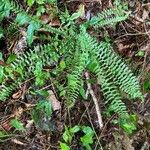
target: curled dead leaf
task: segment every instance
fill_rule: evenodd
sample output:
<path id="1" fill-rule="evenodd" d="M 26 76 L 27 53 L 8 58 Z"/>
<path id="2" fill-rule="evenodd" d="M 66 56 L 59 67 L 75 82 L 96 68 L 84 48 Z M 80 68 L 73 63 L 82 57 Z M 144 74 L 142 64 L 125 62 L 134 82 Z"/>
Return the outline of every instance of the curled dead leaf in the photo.
<path id="1" fill-rule="evenodd" d="M 22 90 L 20 90 L 18 91 L 12 95 L 12 98 L 15 99 L 19 99 L 22 95 Z"/>
<path id="2" fill-rule="evenodd" d="M 53 19 L 49 24 L 50 26 L 59 27 L 61 24 L 59 19 L 57 18 L 55 19 Z"/>

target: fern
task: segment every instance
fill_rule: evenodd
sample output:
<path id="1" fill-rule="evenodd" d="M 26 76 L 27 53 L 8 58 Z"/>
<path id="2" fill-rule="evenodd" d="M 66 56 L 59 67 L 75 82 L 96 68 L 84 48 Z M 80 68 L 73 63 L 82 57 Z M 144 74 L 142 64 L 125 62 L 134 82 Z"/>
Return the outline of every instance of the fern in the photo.
<path id="1" fill-rule="evenodd" d="M 4 17 L 9 17 L 11 11 L 17 13 L 17 14 L 21 12 L 24 12 L 24 10 L 17 4 L 13 1 L 7 0 L 1 0 L 0 3 L 0 16 L 2 21 Z"/>
<path id="2" fill-rule="evenodd" d="M 2 0 L 0 3 L 0 21 L 2 21 L 4 17 L 8 17 L 10 13 L 10 7 L 8 6 L 11 6 L 7 3 L 3 3 L 5 2 Z"/>
<path id="3" fill-rule="evenodd" d="M 114 81 L 117 85 L 119 85 L 122 90 L 131 96 L 131 98 L 142 98 L 142 94 L 140 91 L 140 87 L 136 77 L 135 77 L 131 71 L 119 56 L 114 52 L 112 48 L 108 42 L 102 42 L 99 44 L 96 40 L 86 33 L 84 33 L 85 38 L 83 39 L 87 39 L 87 43 L 89 44 L 89 48 L 90 48 L 92 53 L 90 54 L 92 55 L 94 54 L 98 59 L 101 64 L 106 64 L 104 65 L 108 68 L 105 69 L 109 69 L 112 73 Z"/>
<path id="4" fill-rule="evenodd" d="M 14 11 L 17 15 L 18 21 L 24 14 L 25 18 L 19 25 L 22 25 L 30 21 L 40 26 L 33 30 L 36 30 L 42 27 L 47 30 L 53 33 L 57 33 L 51 40 L 51 44 L 46 45 L 42 46 L 37 46 L 32 50 L 27 51 L 26 53 L 18 57 L 10 66 L 5 68 L 6 77 L 2 83 L 2 89 L 0 92 L 0 100 L 6 100 L 9 95 L 24 81 L 28 78 L 34 76 L 38 74 L 36 71 L 37 62 L 41 64 L 40 67 L 40 72 L 45 65 L 58 64 L 61 59 L 63 58 L 66 65 L 65 71 L 60 69 L 57 65 L 55 72 L 56 76 L 61 76 L 62 73 L 64 73 L 68 80 L 66 91 L 66 103 L 69 108 L 73 106 L 79 94 L 79 91 L 82 86 L 83 81 L 82 77 L 85 70 L 92 71 L 96 76 L 106 99 L 106 103 L 109 107 L 109 110 L 116 112 L 122 117 L 128 115 L 125 104 L 121 101 L 121 95 L 118 89 L 119 89 L 130 95 L 131 98 L 139 98 L 143 99 L 142 93 L 140 91 L 140 87 L 137 79 L 130 70 L 120 57 L 116 54 L 108 41 L 103 41 L 99 42 L 94 38 L 87 33 L 86 29 L 87 25 L 101 27 L 105 25 L 111 25 L 118 22 L 125 20 L 129 14 L 125 14 L 123 7 L 117 7 L 103 11 L 97 17 L 93 17 L 89 22 L 85 24 L 80 26 L 80 32 L 78 32 L 78 28 L 74 24 L 69 28 L 68 24 L 67 29 L 64 27 L 67 32 L 65 32 L 62 30 L 54 28 L 44 24 L 39 20 L 35 17 L 29 15 L 17 5 L 12 1 L 6 0 L 6 3 L 0 2 L 0 11 L 2 15 L 2 18 L 8 16 L 10 11 Z M 60 40 L 57 35 L 58 34 L 61 35 Z M 5 10 L 7 4 L 9 7 Z M 11 85 L 8 83 L 13 82 Z"/>
<path id="5" fill-rule="evenodd" d="M 121 97 L 118 91 L 117 87 L 114 83 L 113 80 L 113 76 L 111 72 L 99 58 L 96 51 L 98 50 L 94 48 L 97 43 L 87 34 L 85 29 L 82 25 L 81 28 L 81 37 L 83 38 L 80 38 L 82 44 L 83 41 L 84 43 L 85 44 L 83 48 L 89 53 L 89 58 L 86 60 L 91 61 L 88 66 L 91 66 L 89 69 L 89 67 L 86 69 L 88 69 L 95 73 L 98 79 L 98 81 L 102 88 L 103 93 L 106 98 L 106 104 L 109 104 L 109 110 L 117 112 L 120 116 L 127 114 L 126 108 L 125 104 L 121 101 Z M 107 44 L 108 43 L 102 42 L 100 44 L 101 48 L 100 46 L 102 53 L 105 48 Z"/>
<path id="6" fill-rule="evenodd" d="M 2 84 L 2 89 L 0 92 L 0 99 L 1 101 L 5 101 L 10 94 L 24 81 L 28 78 L 33 76 L 33 75 L 35 71 L 36 63 L 40 61 L 43 65 L 51 65 L 56 62 L 58 61 L 59 55 L 54 51 L 52 46 L 49 44 L 47 45 L 41 46 L 37 46 L 33 49 L 35 50 L 30 50 L 24 54 L 20 56 L 12 63 L 11 63 L 10 67 L 5 68 L 6 72 L 7 80 L 5 78 L 5 80 Z M 18 76 L 16 78 L 13 74 L 14 72 L 18 73 Z M 13 81 L 12 85 L 9 85 L 9 80 L 11 80 Z"/>
<path id="7" fill-rule="evenodd" d="M 103 11 L 96 16 L 92 17 L 87 23 L 85 23 L 87 27 L 89 26 L 102 27 L 106 25 L 113 25 L 119 22 L 123 21 L 127 19 L 130 13 L 131 12 L 125 13 L 125 11 L 122 5 L 119 6 L 121 7 L 110 8 Z"/>
<path id="8" fill-rule="evenodd" d="M 81 86 L 82 81 L 81 77 L 82 79 L 82 74 L 85 69 L 87 65 L 89 55 L 87 50 L 86 48 L 86 44 L 87 44 L 85 40 L 84 40 L 82 35 L 79 35 L 77 41 L 77 46 L 76 50 L 77 49 L 75 53 L 75 59 L 74 57 L 76 63 L 74 68 L 72 70 L 71 74 L 68 75 L 68 83 L 67 98 L 68 96 L 67 102 L 69 107 L 72 107 L 74 105 L 75 101 L 76 100 Z"/>
<path id="9" fill-rule="evenodd" d="M 98 81 L 101 86 L 103 92 L 106 99 L 106 104 L 109 105 L 109 109 L 107 110 L 116 112 L 121 116 L 123 116 L 128 114 L 126 108 L 125 104 L 122 102 L 120 93 L 119 92 L 117 87 L 114 83 L 113 81 L 113 77 L 110 71 L 105 69 L 104 71 L 102 68 L 106 68 L 105 66 L 101 64 L 102 65 L 98 65 L 99 63 L 100 62 L 96 62 L 97 66 L 94 69 L 94 71 L 98 78 Z"/>
<path id="10" fill-rule="evenodd" d="M 95 63 L 96 65 L 97 66 L 93 67 L 94 72 L 97 76 L 103 92 L 106 98 L 108 104 L 110 104 L 110 110 L 117 112 L 121 117 L 123 114 L 127 114 L 126 108 L 124 103 L 121 101 L 121 97 L 117 89 L 117 86 L 120 86 L 120 89 L 124 91 L 128 94 L 133 98 L 142 98 L 142 94 L 140 91 L 140 87 L 138 82 L 136 78 L 125 64 L 121 58 L 113 51 L 108 42 L 101 42 L 100 44 L 93 38 L 88 34 L 83 26 L 81 26 L 81 28 L 82 42 L 80 43 L 84 42 L 86 46 L 84 48 L 86 47 L 86 51 L 88 51 L 89 55 L 89 60 L 91 60 L 90 65 Z"/>
<path id="11" fill-rule="evenodd" d="M 36 31 L 40 28 L 42 28 L 47 31 L 53 33 L 59 34 L 61 35 L 65 35 L 65 32 L 60 30 L 61 29 L 54 28 L 49 25 L 46 24 L 39 20 L 36 16 L 32 16 L 25 11 L 17 4 L 12 0 L 2 0 L 0 3 L 0 16 L 1 16 L 0 20 L 3 20 L 4 17 L 8 17 L 10 13 L 10 11 L 15 12 L 17 14 L 16 23 L 17 21 L 19 25 L 29 24 L 27 31 L 27 35 L 28 43 L 30 46 L 33 41 L 33 37 L 34 31 Z"/>
<path id="12" fill-rule="evenodd" d="M 13 1 L 11 0 L 1 0 L 0 5 L 4 5 L 5 8 L 7 5 L 7 9 L 10 11 L 12 11 L 18 13 L 24 10 L 17 4 Z"/>

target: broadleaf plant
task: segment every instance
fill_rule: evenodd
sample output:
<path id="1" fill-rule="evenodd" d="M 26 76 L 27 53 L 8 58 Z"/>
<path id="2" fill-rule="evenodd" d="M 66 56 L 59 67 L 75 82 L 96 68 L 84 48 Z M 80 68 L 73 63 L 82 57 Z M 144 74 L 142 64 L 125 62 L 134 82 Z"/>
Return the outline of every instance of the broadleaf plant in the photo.
<path id="1" fill-rule="evenodd" d="M 80 140 L 84 148 L 85 146 L 86 150 L 92 150 L 91 146 L 89 145 L 93 144 L 94 131 L 90 128 L 92 127 L 86 126 L 81 126 L 77 125 L 73 127 L 69 127 L 65 126 L 65 130 L 62 137 L 64 138 L 62 139 L 66 142 L 65 143 L 61 142 L 60 143 L 61 150 L 68 150 L 72 148 L 70 146 L 75 135 L 75 133 L 78 133 L 80 131 L 84 133 L 84 134 L 81 138 L 80 136 Z"/>

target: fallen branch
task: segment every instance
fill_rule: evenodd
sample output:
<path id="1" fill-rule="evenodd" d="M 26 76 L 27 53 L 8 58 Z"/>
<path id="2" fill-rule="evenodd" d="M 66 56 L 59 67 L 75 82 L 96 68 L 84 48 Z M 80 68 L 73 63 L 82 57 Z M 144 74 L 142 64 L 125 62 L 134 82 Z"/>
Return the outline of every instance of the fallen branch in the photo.
<path id="1" fill-rule="evenodd" d="M 90 95 L 91 95 L 92 98 L 95 106 L 97 116 L 100 129 L 103 127 L 103 123 L 100 109 L 98 103 L 98 101 L 95 95 L 93 90 L 92 89 L 91 85 L 88 81 L 90 79 L 89 76 L 88 72 L 85 72 L 85 78 L 86 76 L 88 90 Z"/>

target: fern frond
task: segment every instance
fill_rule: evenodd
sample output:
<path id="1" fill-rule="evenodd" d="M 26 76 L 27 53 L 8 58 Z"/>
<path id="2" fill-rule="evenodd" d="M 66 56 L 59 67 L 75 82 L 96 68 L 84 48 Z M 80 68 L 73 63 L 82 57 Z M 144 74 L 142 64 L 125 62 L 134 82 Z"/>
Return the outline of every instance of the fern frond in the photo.
<path id="1" fill-rule="evenodd" d="M 107 25 L 113 25 L 113 24 L 127 19 L 129 14 L 130 13 L 126 14 L 125 14 L 124 10 L 121 8 L 109 8 L 111 9 L 107 9 L 103 11 L 99 14 L 98 15 L 97 17 L 92 17 L 90 21 L 89 22 L 91 26 L 100 27 Z"/>
<path id="2" fill-rule="evenodd" d="M 2 21 L 4 17 L 8 17 L 10 13 L 11 7 L 10 9 L 10 4 L 6 2 L 5 4 L 4 0 L 3 0 L 1 1 L 0 2 L 0 21 Z"/>
<path id="3" fill-rule="evenodd" d="M 24 10 L 17 4 L 13 1 L 5 0 L 1 0 L 0 3 L 0 13 L 1 21 L 4 17 L 8 17 L 10 13 L 10 11 L 14 11 L 14 12 L 18 13 Z"/>
<path id="4" fill-rule="evenodd" d="M 4 4 L 5 3 L 8 3 L 10 6 L 11 11 L 16 12 L 14 13 L 18 13 L 24 11 L 17 3 L 12 0 L 11 1 L 7 0 L 4 0 Z M 2 1 L 3 1 L 3 0 L 2 0 Z"/>
<path id="5" fill-rule="evenodd" d="M 86 67 L 88 60 L 89 55 L 86 47 L 86 43 L 84 39 L 83 38 L 82 34 L 81 33 L 78 37 L 77 42 L 77 49 L 75 53 L 75 57 L 74 58 L 76 62 L 75 66 L 72 71 L 68 76 L 68 81 L 67 100 L 67 104 L 70 108 L 71 107 L 74 105 L 75 101 L 76 100 L 79 93 L 80 88 L 82 83 L 82 74 Z"/>
<path id="6" fill-rule="evenodd" d="M 18 81 L 11 84 L 11 85 L 4 83 L 5 84 L 1 86 L 2 90 L 1 88 L 0 95 L 0 101 L 5 101 L 8 96 L 9 98 L 10 93 L 13 93 L 11 92 L 19 86 L 19 82 Z"/>
<path id="7" fill-rule="evenodd" d="M 142 94 L 140 91 L 140 87 L 138 82 L 136 78 L 123 61 L 113 50 L 110 45 L 109 42 L 100 42 L 100 44 L 92 37 L 87 33 L 84 27 L 85 26 L 80 27 L 83 38 L 86 42 L 86 46 L 87 50 L 89 53 L 91 62 L 88 63 L 91 64 L 89 65 L 94 64 L 92 69 L 97 76 L 103 92 L 106 99 L 107 104 L 111 104 L 110 105 L 109 109 L 114 111 L 118 113 L 121 117 L 125 114 L 127 115 L 126 107 L 124 103 L 121 101 L 121 97 L 119 92 L 118 91 L 117 87 L 119 84 L 120 89 L 124 91 L 132 97 L 130 98 L 142 98 Z"/>
<path id="8" fill-rule="evenodd" d="M 109 107 L 108 111 L 113 111 L 119 114 L 119 116 L 127 115 L 128 114 L 126 108 L 125 104 L 123 103 L 121 99 L 121 95 L 119 93 L 116 85 L 114 84 L 113 79 L 112 73 L 107 69 L 106 69 L 107 67 L 102 64 L 99 63 L 99 60 L 96 61 L 97 58 L 95 56 L 95 58 L 93 57 L 92 61 L 93 59 L 95 60 L 95 64 L 97 64 L 95 68 L 93 68 L 94 71 L 98 78 L 98 81 L 101 86 L 102 90 L 103 93 L 106 99 L 106 103 Z"/>
<path id="9" fill-rule="evenodd" d="M 66 91 L 67 95 L 67 106 L 72 107 L 74 104 L 76 99 L 77 99 L 81 85 L 82 85 L 82 74 L 85 68 L 86 68 L 87 54 L 84 53 L 79 56 L 81 56 L 78 60 L 78 62 L 71 73 L 68 76 L 68 80 L 67 93 Z"/>
<path id="10" fill-rule="evenodd" d="M 38 24 L 44 28 L 44 30 L 49 31 L 47 32 L 55 33 L 63 35 L 66 33 L 60 30 L 61 29 L 54 28 L 49 25 L 44 24 L 44 23 L 37 18 L 33 16 L 32 16 L 22 9 L 17 3 L 12 0 L 1 0 L 0 5 L 0 17 L 2 12 L 3 15 L 1 16 L 5 17 L 9 16 L 10 11 L 17 13 L 15 14 L 20 14 L 20 15 L 22 14 L 27 17 L 28 17 L 30 21 L 27 21 L 30 23 L 32 21 L 37 23 L 35 24 Z"/>
<path id="11" fill-rule="evenodd" d="M 101 64 L 103 64 L 104 63 L 112 73 L 112 74 L 114 78 L 114 82 L 120 86 L 121 90 L 122 90 L 131 96 L 131 98 L 138 98 L 142 99 L 143 97 L 141 92 L 140 91 L 140 87 L 139 83 L 137 79 L 133 74 L 126 64 L 123 61 L 113 50 L 108 42 L 102 42 L 99 44 L 96 40 L 86 33 L 84 33 L 85 38 L 89 41 L 86 43 L 90 43 L 91 55 L 93 55 L 97 56 L 98 59 Z"/>
<path id="12" fill-rule="evenodd" d="M 98 45 L 100 46 L 94 47 L 98 49 L 96 50 L 95 50 L 97 54 L 95 54 L 99 57 L 99 61 L 100 61 L 106 65 L 112 73 L 112 74 L 114 77 L 114 83 L 115 81 L 117 85 L 119 85 L 121 90 L 122 90 L 131 96 L 131 98 L 138 98 L 143 99 L 142 93 L 140 91 L 140 86 L 138 81 L 137 78 L 136 78 L 128 67 L 118 55 L 114 52 L 109 43 L 105 43 L 105 46 L 102 44 Z M 101 48 L 103 46 L 106 48 L 104 48 L 102 52 Z"/>
<path id="13" fill-rule="evenodd" d="M 122 90 L 131 96 L 131 98 L 138 98 L 143 99 L 142 93 L 140 91 L 140 87 L 139 83 L 137 79 L 128 67 L 120 57 L 114 52 L 112 52 L 113 50 L 110 44 L 109 43 L 106 47 L 107 56 L 104 62 L 109 68 L 112 72 L 114 76 L 114 81 L 119 85 Z M 100 58 L 100 55 L 99 56 Z"/>
<path id="14" fill-rule="evenodd" d="M 79 73 L 78 68 L 75 68 L 75 69 L 72 73 L 68 75 L 68 83 L 67 90 L 66 94 L 67 94 L 66 100 L 66 104 L 70 109 L 74 104 L 76 99 L 77 99 L 79 92 L 79 91 L 81 84 L 81 77 L 82 69 Z"/>
<path id="15" fill-rule="evenodd" d="M 56 62 L 58 61 L 59 56 L 55 51 L 50 44 L 42 46 L 37 46 L 33 49 L 35 50 L 30 50 L 22 55 L 21 55 L 11 64 L 10 65 L 8 69 L 6 69 L 7 73 L 8 71 L 7 80 L 3 80 L 5 81 L 2 83 L 2 89 L 0 92 L 0 101 L 5 101 L 8 96 L 24 81 L 28 78 L 33 76 L 35 68 L 37 62 L 40 61 L 43 65 L 51 65 Z M 18 77 L 15 77 L 11 74 L 15 72 L 18 73 Z M 13 83 L 10 85 L 8 84 L 9 80 L 12 80 Z"/>

